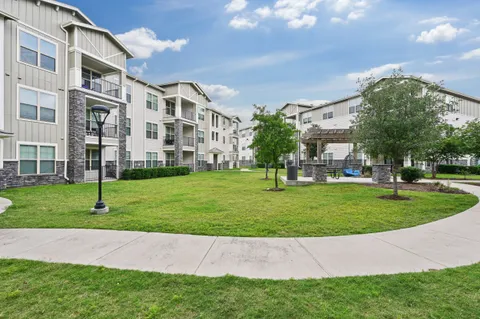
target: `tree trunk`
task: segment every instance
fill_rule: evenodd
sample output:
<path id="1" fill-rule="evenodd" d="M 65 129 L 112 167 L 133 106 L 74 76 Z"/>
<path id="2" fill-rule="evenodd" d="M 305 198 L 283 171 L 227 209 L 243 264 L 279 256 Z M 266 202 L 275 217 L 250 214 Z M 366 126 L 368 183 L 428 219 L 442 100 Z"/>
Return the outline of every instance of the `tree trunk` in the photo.
<path id="1" fill-rule="evenodd" d="M 278 168 L 276 168 L 275 171 L 275 188 L 278 189 Z"/>
<path id="2" fill-rule="evenodd" d="M 437 174 L 436 169 L 437 171 L 436 164 L 435 162 L 434 162 L 432 162 L 432 179 L 436 179 Z"/>
<path id="3" fill-rule="evenodd" d="M 392 169 L 393 173 L 393 194 L 394 196 L 398 196 L 398 187 L 397 174 L 396 165 L 393 165 Z"/>
<path id="4" fill-rule="evenodd" d="M 268 172 L 269 172 L 268 168 L 268 164 L 266 162 L 265 165 L 265 170 L 266 168 L 265 175 L 265 179 L 268 180 Z"/>

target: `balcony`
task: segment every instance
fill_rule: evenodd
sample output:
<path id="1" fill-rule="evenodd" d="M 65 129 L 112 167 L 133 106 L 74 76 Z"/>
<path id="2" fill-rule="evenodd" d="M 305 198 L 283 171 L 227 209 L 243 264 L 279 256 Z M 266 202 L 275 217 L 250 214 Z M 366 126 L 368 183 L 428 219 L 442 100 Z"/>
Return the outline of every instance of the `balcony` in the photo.
<path id="1" fill-rule="evenodd" d="M 191 137 L 183 137 L 183 146 L 185 146 L 194 147 L 195 145 L 195 139 Z"/>
<path id="2" fill-rule="evenodd" d="M 119 85 L 108 81 L 101 78 L 90 79 L 83 77 L 82 80 L 82 88 L 94 91 L 100 93 L 104 94 L 120 99 L 122 98 L 122 87 Z"/>
<path id="3" fill-rule="evenodd" d="M 164 136 L 163 145 L 166 146 L 174 146 L 175 144 L 175 140 L 174 136 L 166 136 L 165 138 Z"/>
<path id="4" fill-rule="evenodd" d="M 103 126 L 102 135 L 103 137 L 110 138 L 118 138 L 118 132 L 117 125 L 113 124 L 105 123 Z M 91 120 L 87 120 L 86 123 L 86 135 L 89 136 L 99 136 L 100 131 L 95 121 Z"/>
<path id="5" fill-rule="evenodd" d="M 192 121 L 196 121 L 196 113 L 190 111 L 182 110 L 182 118 Z"/>
<path id="6" fill-rule="evenodd" d="M 238 145 L 233 145 L 233 152 L 238 152 Z"/>

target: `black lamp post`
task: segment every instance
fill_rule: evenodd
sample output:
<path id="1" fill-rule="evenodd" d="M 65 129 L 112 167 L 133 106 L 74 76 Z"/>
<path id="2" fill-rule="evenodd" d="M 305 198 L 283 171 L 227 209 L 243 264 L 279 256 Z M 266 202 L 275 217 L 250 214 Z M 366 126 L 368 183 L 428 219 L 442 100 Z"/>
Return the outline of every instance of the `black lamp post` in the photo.
<path id="1" fill-rule="evenodd" d="M 103 105 L 94 105 L 91 109 L 92 114 L 93 114 L 98 127 L 99 145 L 99 160 L 98 191 L 98 200 L 96 203 L 92 212 L 97 212 L 101 211 L 105 213 L 108 208 L 106 206 L 102 199 L 102 180 L 103 174 L 102 169 L 103 171 L 102 162 L 102 142 L 103 126 L 107 117 L 110 113 L 110 109 Z"/>

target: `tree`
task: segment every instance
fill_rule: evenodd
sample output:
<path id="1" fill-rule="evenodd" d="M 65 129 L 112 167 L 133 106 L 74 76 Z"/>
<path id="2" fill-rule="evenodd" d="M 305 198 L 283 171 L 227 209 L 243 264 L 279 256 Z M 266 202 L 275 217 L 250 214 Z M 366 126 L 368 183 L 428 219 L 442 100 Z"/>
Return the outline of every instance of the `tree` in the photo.
<path id="1" fill-rule="evenodd" d="M 391 76 L 378 81 L 372 76 L 359 82 L 359 92 L 362 98 L 362 109 L 352 122 L 355 127 L 354 138 L 366 154 L 373 158 L 377 158 L 381 155 L 386 159 L 392 160 L 392 170 L 394 183 L 393 188 L 393 195 L 398 197 L 398 184 L 397 180 L 399 164 L 407 157 L 413 154 L 420 154 L 429 146 L 436 137 L 436 127 L 444 122 L 443 117 L 450 104 L 440 92 L 441 86 L 437 84 L 425 82 L 418 78 L 404 77 L 401 70 L 394 70 Z"/>
<path id="2" fill-rule="evenodd" d="M 253 139 L 251 146 L 257 150 L 257 156 L 265 162 L 272 165 L 275 170 L 275 190 L 279 190 L 278 183 L 278 170 L 281 164 L 280 159 L 285 155 L 293 153 L 297 151 L 297 141 L 295 137 L 297 131 L 296 130 L 294 125 L 284 121 L 285 114 L 278 110 L 274 113 L 265 112 L 264 109 L 257 107 L 252 119 L 256 124 L 253 129 L 256 133 Z"/>
<path id="3" fill-rule="evenodd" d="M 461 130 L 453 127 L 445 123 L 440 125 L 435 128 L 435 132 L 436 138 L 430 142 L 426 148 L 419 154 L 415 155 L 416 158 L 430 162 L 432 166 L 432 178 L 436 178 L 439 163 L 443 161 L 448 162 L 453 159 L 457 159 L 465 154 L 465 146 L 461 136 Z"/>
<path id="4" fill-rule="evenodd" d="M 462 128 L 461 134 L 460 134 L 465 146 L 465 153 L 470 155 L 478 159 L 480 158 L 480 121 L 477 119 L 469 122 Z"/>
<path id="5" fill-rule="evenodd" d="M 253 141 L 252 140 L 252 144 L 248 146 L 251 149 L 255 150 L 255 158 L 257 163 L 264 163 L 265 165 L 265 180 L 269 179 L 268 175 L 269 171 L 269 165 L 268 158 L 264 158 L 265 153 L 259 151 L 258 147 L 253 146 Z M 253 108 L 254 106 L 254 111 L 252 120 L 255 124 L 256 118 L 260 118 L 268 115 L 270 112 L 266 110 L 266 105 L 261 106 L 254 103 Z M 253 130 L 257 133 L 255 134 L 258 135 L 260 131 L 261 133 L 263 127 L 261 122 L 259 122 L 254 126 Z M 259 139 L 264 137 L 264 135 L 262 135 Z"/>

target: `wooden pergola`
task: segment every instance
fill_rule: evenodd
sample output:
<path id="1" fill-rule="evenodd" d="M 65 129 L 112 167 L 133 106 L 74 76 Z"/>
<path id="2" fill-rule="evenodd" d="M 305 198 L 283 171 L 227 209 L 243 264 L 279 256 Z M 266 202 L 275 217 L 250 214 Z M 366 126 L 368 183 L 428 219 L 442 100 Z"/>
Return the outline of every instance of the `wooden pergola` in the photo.
<path id="1" fill-rule="evenodd" d="M 349 129 L 322 129 L 317 126 L 312 126 L 302 135 L 301 139 L 301 143 L 305 145 L 307 154 L 307 161 L 310 157 L 310 144 L 317 144 L 317 161 L 320 162 L 322 154 L 322 147 L 324 144 L 347 143 L 351 143 L 352 136 L 353 130 Z M 357 148 L 354 142 L 353 154 L 354 152 L 354 159 L 357 159 Z"/>

